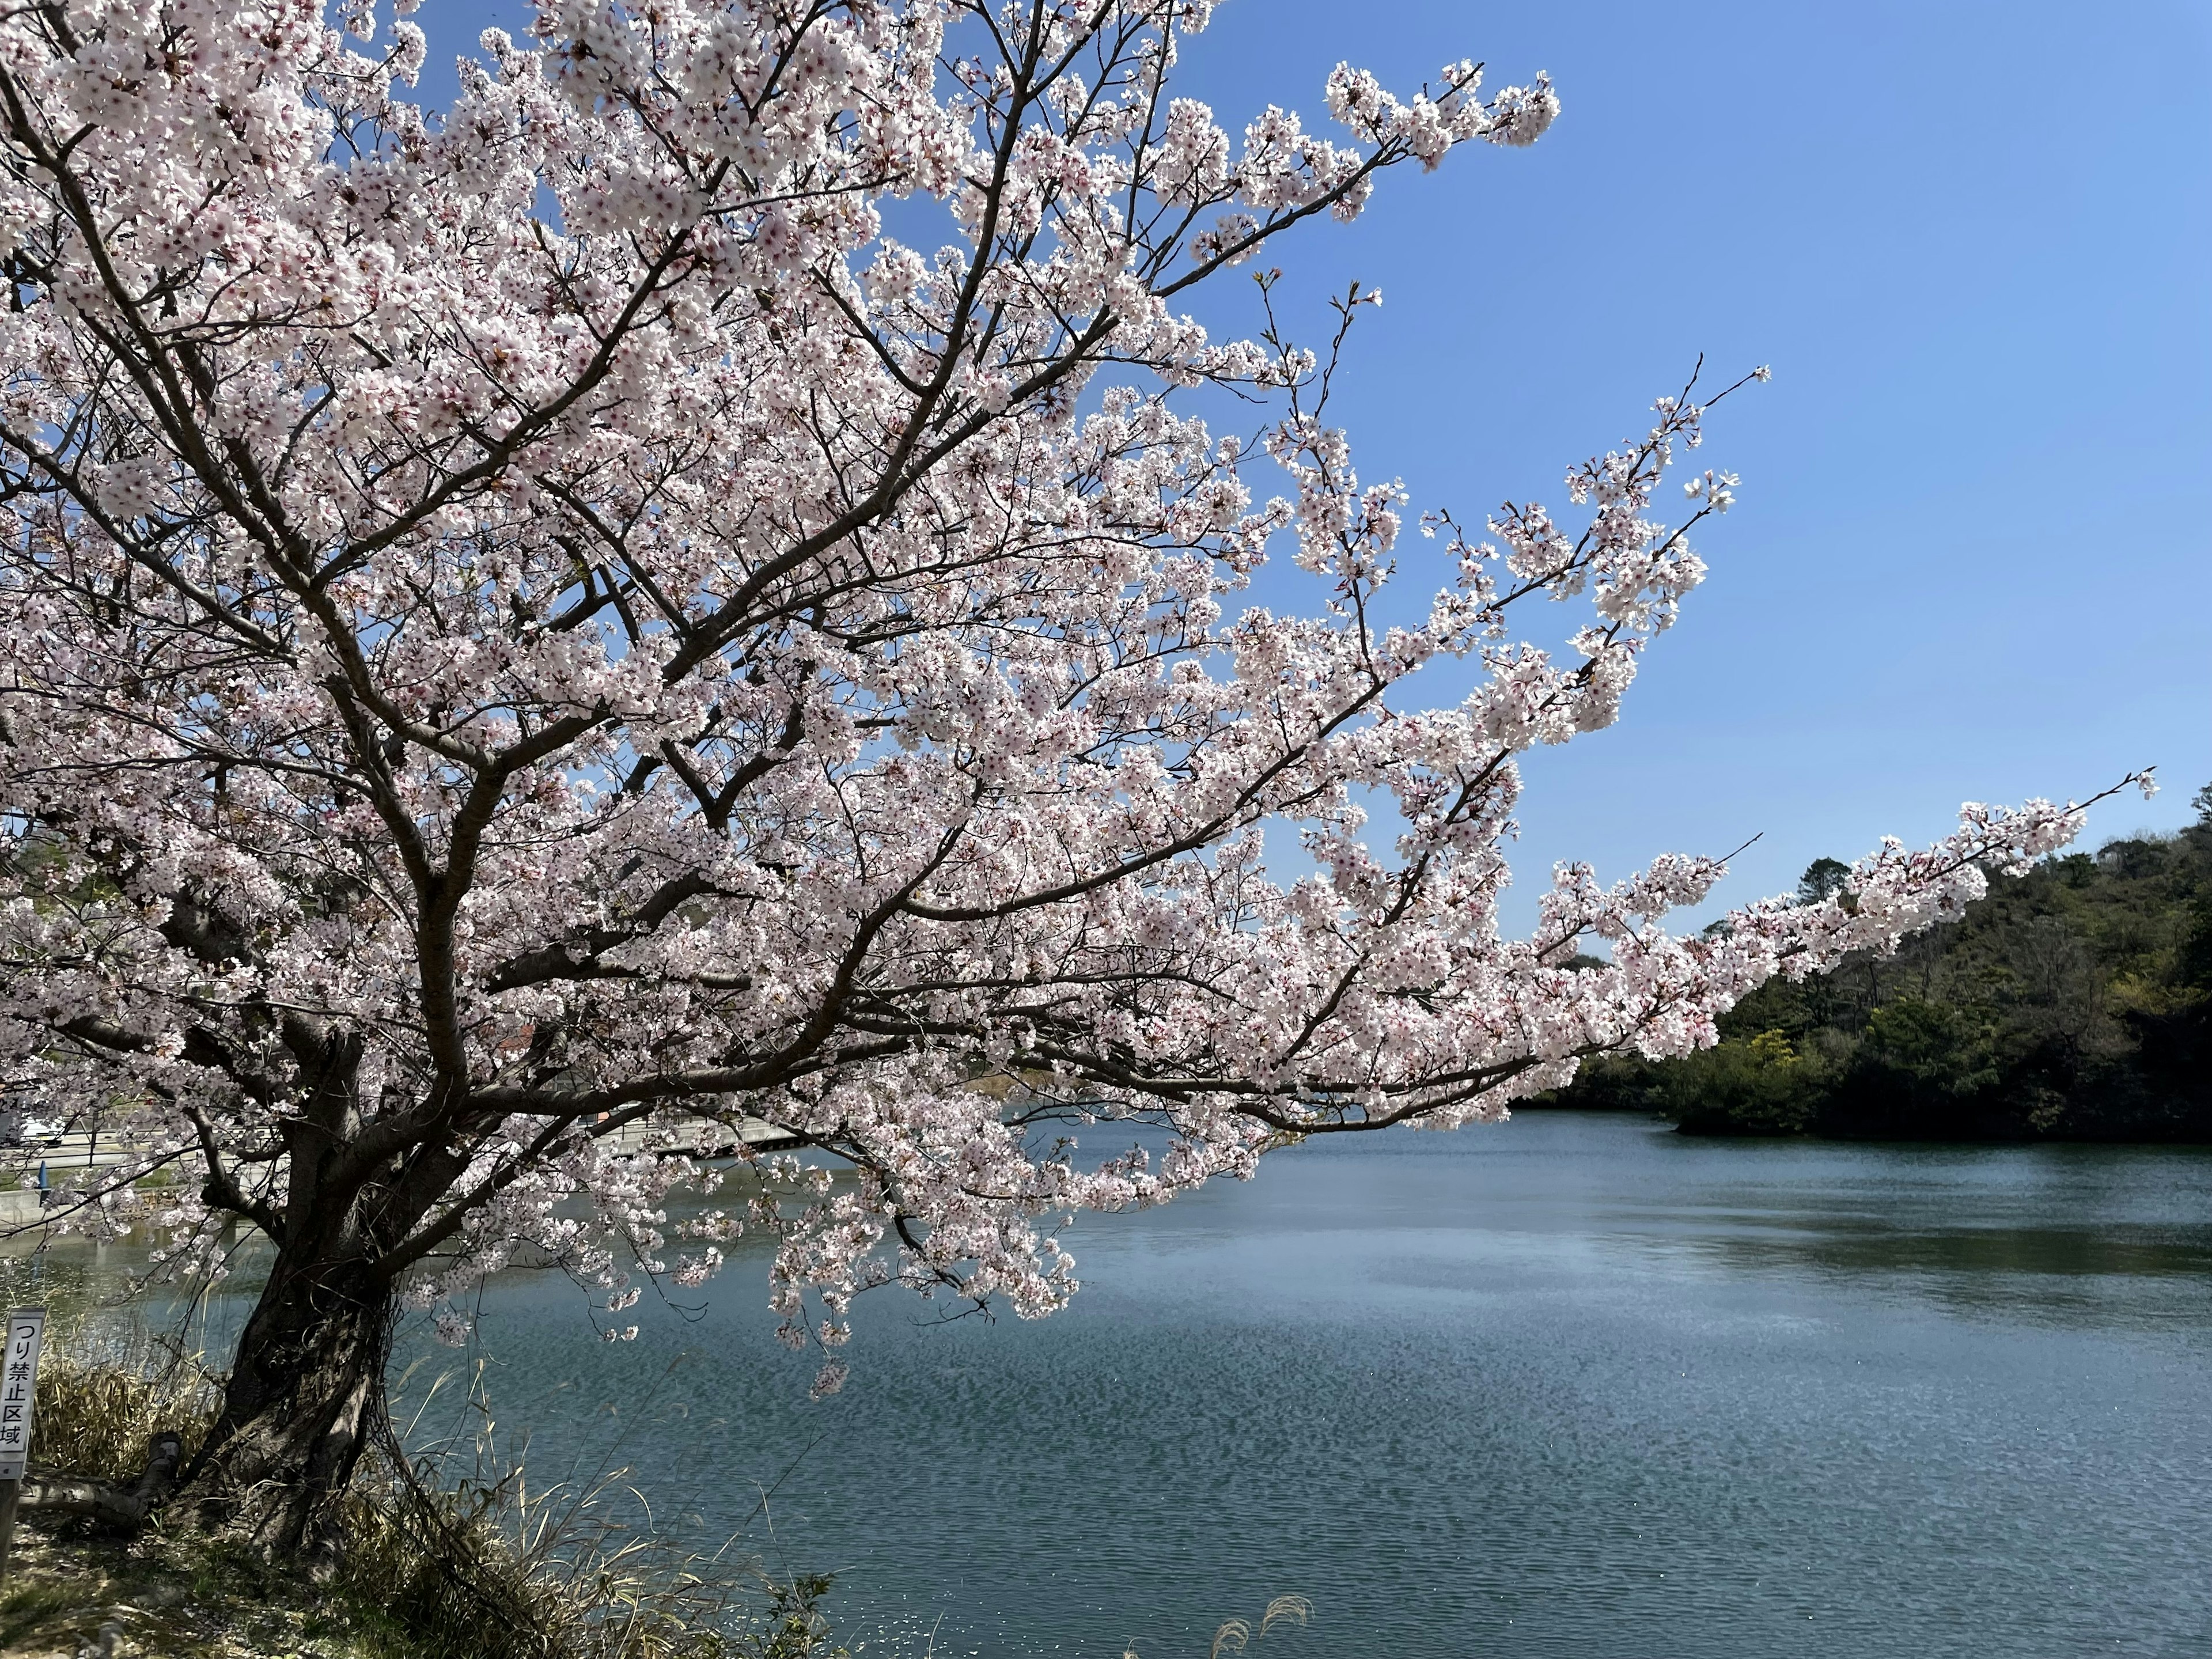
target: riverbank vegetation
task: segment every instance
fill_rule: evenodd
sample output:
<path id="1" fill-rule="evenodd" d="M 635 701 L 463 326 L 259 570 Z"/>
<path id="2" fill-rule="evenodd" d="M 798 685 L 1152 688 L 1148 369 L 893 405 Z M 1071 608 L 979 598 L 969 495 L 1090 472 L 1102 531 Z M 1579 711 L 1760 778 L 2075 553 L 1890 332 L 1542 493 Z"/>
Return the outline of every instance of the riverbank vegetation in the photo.
<path id="1" fill-rule="evenodd" d="M 738 1562 L 687 1555 L 624 1514 L 618 1475 L 585 1490 L 528 1491 L 519 1467 L 497 1478 L 441 1481 L 440 1469 L 385 1447 L 360 1464 L 345 1498 L 347 1550 L 311 1573 L 168 1516 L 126 1536 L 81 1518 L 22 1526 L 0 1605 L 0 1652 L 30 1659 L 142 1652 L 185 1659 L 842 1659 L 821 1609 L 830 1580 L 818 1575 L 774 1580 Z M 216 1419 L 222 1389 L 191 1357 L 153 1348 L 85 1358 L 51 1354 L 39 1377 L 32 1451 L 33 1472 L 57 1468 L 118 1487 L 138 1477 L 151 1441 L 174 1433 L 189 1457 Z"/>
<path id="2" fill-rule="evenodd" d="M 1862 951 L 1803 981 L 1771 981 L 1720 1018 L 1717 1047 L 1665 1062 L 1625 1057 L 1594 1061 L 1552 1104 L 1661 1110 L 1690 1133 L 1944 1139 L 2212 1140 L 2212 785 L 2197 793 L 2198 822 L 2174 835 L 2118 838 L 2095 852 L 2047 858 L 2020 880 L 1999 880 L 1958 920 L 1906 940 L 1892 957 Z M 1823 900 L 1844 870 L 1826 859 L 1807 870 L 1800 897 Z"/>

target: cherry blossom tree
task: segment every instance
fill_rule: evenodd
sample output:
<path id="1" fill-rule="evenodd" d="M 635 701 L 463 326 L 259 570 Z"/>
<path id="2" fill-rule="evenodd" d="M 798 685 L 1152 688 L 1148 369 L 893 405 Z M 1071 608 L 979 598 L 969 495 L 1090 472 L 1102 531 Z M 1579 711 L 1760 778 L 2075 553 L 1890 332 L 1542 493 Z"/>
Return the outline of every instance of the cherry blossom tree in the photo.
<path id="1" fill-rule="evenodd" d="M 1733 477 L 1705 471 L 1657 518 L 1662 475 L 1701 434 L 1699 392 L 1661 398 L 1646 434 L 1567 474 L 1568 514 L 1510 505 L 1479 532 L 1434 514 L 1403 550 L 1404 492 L 1362 480 L 1325 404 L 1339 347 L 1370 293 L 1344 292 L 1334 337 L 1306 349 L 1273 319 L 1278 239 L 1306 219 L 1355 217 L 1384 170 L 1539 138 L 1559 107 L 1545 76 L 1492 92 L 1469 62 L 1403 95 L 1346 66 L 1328 79 L 1328 137 L 1272 106 L 1230 130 L 1169 83 L 1207 0 L 546 0 L 527 42 L 489 32 L 442 115 L 405 101 L 427 48 L 411 21 L 307 0 L 32 0 L 0 15 L 0 250 L 11 277 L 0 412 L 0 804 L 10 846 L 0 946 L 0 1060 L 14 1105 L 121 1139 L 132 1161 L 56 1201 L 58 1223 L 151 1237 L 167 1270 L 216 1273 L 240 1223 L 270 1247 L 217 1425 L 184 1477 L 193 1510 L 282 1550 L 321 1540 L 376 1414 L 396 1311 L 413 1307 L 458 1337 L 464 1293 L 521 1250 L 569 1267 L 614 1337 L 641 1273 L 699 1283 L 745 1227 L 773 1239 L 773 1301 L 834 1388 L 851 1297 L 884 1282 L 1047 1314 L 1076 1287 L 1054 1229 L 1078 1211 L 1154 1204 L 1308 1135 L 1491 1120 L 1601 1051 L 1684 1052 L 1753 985 L 1895 941 L 2076 832 L 2079 807 L 1967 808 L 1959 834 L 1925 853 L 1886 844 L 1820 903 L 1755 903 L 1715 933 L 1676 938 L 1659 919 L 1708 895 L 1723 865 L 1674 856 L 1615 886 L 1561 867 L 1526 939 L 1498 927 L 1520 753 L 1602 727 L 1703 568 L 1685 534 L 1730 504 Z M 664 1197 L 721 1175 L 684 1149 L 756 1117 L 803 1150 L 748 1163 L 738 1201 L 672 1226 Z M 1195 289 L 1234 273 L 1252 334 L 1218 339 L 1184 312 Z M 1583 600 L 1562 650 L 1508 632 L 1529 601 Z M 1408 681 L 1442 656 L 1475 686 L 1455 707 L 1424 710 Z M 1239 598 L 1271 556 L 1308 598 L 1283 616 Z M 1382 610 L 1401 560 L 1432 599 Z M 1131 1151 L 1128 1122 L 1164 1127 L 1164 1152 Z"/>

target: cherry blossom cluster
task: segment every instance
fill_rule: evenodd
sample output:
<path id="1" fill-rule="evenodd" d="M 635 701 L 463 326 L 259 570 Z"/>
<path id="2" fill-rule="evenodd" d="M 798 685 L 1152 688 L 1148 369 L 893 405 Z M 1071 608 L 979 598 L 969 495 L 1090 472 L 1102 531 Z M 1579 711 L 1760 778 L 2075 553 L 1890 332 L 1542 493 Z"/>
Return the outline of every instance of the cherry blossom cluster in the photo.
<path id="1" fill-rule="evenodd" d="M 1680 1052 L 1761 979 L 1891 945 L 2073 833 L 2079 808 L 1972 809 L 1959 836 L 1921 854 L 1886 848 L 1823 906 L 1753 905 L 1715 935 L 1674 938 L 1660 919 L 1709 892 L 1719 863 L 1673 859 L 1615 888 L 1563 870 L 1530 939 L 1499 930 L 1521 753 L 1611 724 L 1642 658 L 1704 573 L 1686 534 L 1734 501 L 1734 477 L 1708 471 L 1662 522 L 1659 486 L 1711 407 L 1694 386 L 1659 402 L 1648 432 L 1569 473 L 1563 505 L 1510 504 L 1478 532 L 1437 513 L 1403 545 L 1405 492 L 1362 479 L 1327 409 L 1328 379 L 1366 292 L 1349 290 L 1325 351 L 1288 338 L 1262 274 L 1252 336 L 1216 338 L 1182 298 L 1316 216 L 1355 217 L 1387 169 L 1539 138 L 1559 108 L 1546 76 L 1486 94 L 1472 62 L 1401 95 L 1347 65 L 1322 90 L 1334 137 L 1270 106 L 1233 131 L 1170 82 L 1200 0 L 547 0 L 525 39 L 488 32 L 442 112 L 406 101 L 427 49 L 411 21 L 304 0 L 41 0 L 0 16 L 0 247 L 17 302 L 0 315 L 0 471 L 13 531 L 0 557 L 0 1066 L 16 1105 L 127 1138 L 137 1161 L 59 1205 L 71 1225 L 152 1228 L 171 1268 L 221 1272 L 223 1225 L 242 1217 L 292 1253 L 353 1252 L 457 1340 L 466 1289 L 522 1254 L 568 1266 L 616 1338 L 646 1276 L 696 1286 L 742 1235 L 772 1241 L 774 1300 L 793 1343 L 836 1350 L 854 1295 L 886 1282 L 1048 1313 L 1076 1285 L 1058 1230 L 1079 1211 L 1153 1204 L 1310 1133 L 1493 1118 L 1597 1052 Z M 744 1162 L 732 1208 L 695 1211 L 725 1172 L 694 1154 L 749 1116 L 780 1127 L 803 1153 Z M 1253 573 L 1286 553 L 1312 603 L 1279 615 L 1248 602 Z M 1559 649 L 1516 636 L 1511 620 L 1534 599 L 1587 605 Z M 1425 708 L 1409 681 L 1440 656 L 1480 671 L 1457 707 Z M 1218 388 L 1259 411 L 1249 431 L 1215 432 L 1187 394 Z M 1435 594 L 1420 622 L 1379 620 L 1402 562 Z M 1266 869 L 1266 832 L 1305 849 L 1296 879 Z M 1167 1152 L 1130 1150 L 1129 1121 L 1164 1127 Z"/>

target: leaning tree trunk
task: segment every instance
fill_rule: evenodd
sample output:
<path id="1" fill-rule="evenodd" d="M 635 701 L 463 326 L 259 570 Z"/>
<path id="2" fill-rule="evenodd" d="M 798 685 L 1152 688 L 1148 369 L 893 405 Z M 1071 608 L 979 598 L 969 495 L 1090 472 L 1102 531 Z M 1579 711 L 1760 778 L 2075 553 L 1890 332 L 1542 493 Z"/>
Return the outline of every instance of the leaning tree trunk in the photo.
<path id="1" fill-rule="evenodd" d="M 299 1261 L 280 1248 L 260 1298 L 240 1339 L 219 1418 L 185 1475 L 179 1498 L 204 1520 L 272 1555 L 323 1554 L 340 1544 L 341 1499 L 376 1425 L 392 1338 L 393 1304 L 390 1291 L 365 1259 Z"/>
<path id="2" fill-rule="evenodd" d="M 385 1371 L 392 1346 L 395 1306 L 392 1277 L 380 1267 L 393 1243 L 451 1182 L 460 1164 L 449 1146 L 368 1169 L 349 1157 L 360 1121 L 356 1091 L 362 1043 L 357 1034 L 288 1029 L 288 1042 L 301 1060 L 305 1101 L 284 1135 L 290 1164 L 283 1206 L 253 1208 L 231 1187 L 232 1206 L 251 1216 L 276 1245 L 267 1281 L 239 1340 L 219 1418 L 183 1475 L 177 1499 L 201 1521 L 273 1555 L 329 1554 L 343 1544 L 343 1500 L 362 1453 L 383 1425 Z"/>

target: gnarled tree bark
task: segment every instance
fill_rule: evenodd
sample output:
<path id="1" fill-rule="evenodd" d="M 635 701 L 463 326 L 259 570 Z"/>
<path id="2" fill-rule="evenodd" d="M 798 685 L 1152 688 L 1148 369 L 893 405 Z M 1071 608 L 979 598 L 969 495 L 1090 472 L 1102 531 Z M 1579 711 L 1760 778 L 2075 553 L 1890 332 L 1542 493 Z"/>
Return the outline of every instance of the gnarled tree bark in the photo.
<path id="1" fill-rule="evenodd" d="M 388 1289 L 363 1260 L 301 1263 L 279 1252 L 261 1297 L 240 1338 L 220 1416 L 185 1473 L 179 1496 L 202 1522 L 219 1528 L 272 1555 L 324 1554 L 341 1543 L 339 1504 L 375 1426 L 392 1336 L 393 1305 Z"/>

